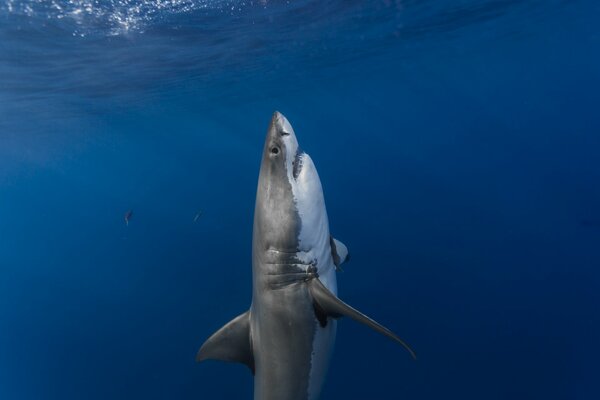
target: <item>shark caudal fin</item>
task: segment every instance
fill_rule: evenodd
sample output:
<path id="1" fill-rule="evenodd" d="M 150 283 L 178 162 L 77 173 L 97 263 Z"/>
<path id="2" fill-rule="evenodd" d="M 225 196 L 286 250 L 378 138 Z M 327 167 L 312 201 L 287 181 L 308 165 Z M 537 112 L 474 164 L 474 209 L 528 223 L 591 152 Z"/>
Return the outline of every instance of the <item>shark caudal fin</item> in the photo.
<path id="1" fill-rule="evenodd" d="M 388 337 L 402 345 L 416 361 L 416 354 L 404 341 L 391 331 L 377 322 L 343 302 L 332 293 L 323 285 L 318 278 L 314 278 L 309 283 L 309 288 L 312 298 L 319 310 L 334 318 L 338 318 L 342 316 L 346 316 L 366 325 L 378 332 Z"/>
<path id="2" fill-rule="evenodd" d="M 250 335 L 250 311 L 247 311 L 230 321 L 211 336 L 201 347 L 196 356 L 196 361 L 198 362 L 210 359 L 231 362 L 236 362 L 241 363 L 249 367 L 254 375 L 254 356 L 251 348 Z"/>

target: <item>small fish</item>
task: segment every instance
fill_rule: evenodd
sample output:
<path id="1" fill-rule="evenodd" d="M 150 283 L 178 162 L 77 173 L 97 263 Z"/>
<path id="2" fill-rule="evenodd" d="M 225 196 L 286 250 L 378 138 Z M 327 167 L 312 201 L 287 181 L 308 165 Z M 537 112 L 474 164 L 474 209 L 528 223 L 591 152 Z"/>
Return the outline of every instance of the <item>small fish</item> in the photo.
<path id="1" fill-rule="evenodd" d="M 132 218 L 133 212 L 132 210 L 128 210 L 125 214 L 124 218 L 125 220 L 126 226 L 130 225 L 129 224 L 130 219 Z"/>
<path id="2" fill-rule="evenodd" d="M 202 211 L 198 211 L 195 215 L 193 221 L 194 223 L 197 222 L 197 221 L 200 217 L 202 215 Z"/>

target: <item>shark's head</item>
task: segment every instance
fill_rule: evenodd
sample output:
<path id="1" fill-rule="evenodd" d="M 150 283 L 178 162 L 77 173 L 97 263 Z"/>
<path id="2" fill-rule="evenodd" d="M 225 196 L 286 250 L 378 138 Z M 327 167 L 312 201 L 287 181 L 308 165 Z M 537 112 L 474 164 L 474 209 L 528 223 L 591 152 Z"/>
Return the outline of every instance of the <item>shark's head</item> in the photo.
<path id="1" fill-rule="evenodd" d="M 285 116 L 279 112 L 275 112 L 272 117 L 266 137 L 260 175 L 267 174 L 276 179 L 280 177 L 292 186 L 302 171 L 302 160 L 306 155 L 300 148 L 298 141 L 293 128 Z"/>
<path id="2" fill-rule="evenodd" d="M 304 237 L 308 231 L 325 230 L 328 238 L 328 225 L 320 180 L 316 169 L 309 155 L 301 150 L 293 128 L 287 119 L 280 112 L 275 112 L 271 120 L 264 146 L 259 181 L 255 214 L 255 230 L 260 232 L 264 247 L 287 251 L 306 251 L 306 247 L 312 245 Z M 322 239 L 318 236 L 315 240 Z"/>

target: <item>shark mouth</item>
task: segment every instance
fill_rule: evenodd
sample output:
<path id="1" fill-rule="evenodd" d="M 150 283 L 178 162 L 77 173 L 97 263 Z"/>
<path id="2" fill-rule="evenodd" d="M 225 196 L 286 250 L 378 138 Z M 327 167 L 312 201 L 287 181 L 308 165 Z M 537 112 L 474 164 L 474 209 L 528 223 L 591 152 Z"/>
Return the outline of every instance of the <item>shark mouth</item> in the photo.
<path id="1" fill-rule="evenodd" d="M 296 153 L 295 158 L 292 164 L 293 168 L 293 179 L 297 179 L 302 170 L 303 162 L 305 153 L 302 150 L 298 149 Z"/>

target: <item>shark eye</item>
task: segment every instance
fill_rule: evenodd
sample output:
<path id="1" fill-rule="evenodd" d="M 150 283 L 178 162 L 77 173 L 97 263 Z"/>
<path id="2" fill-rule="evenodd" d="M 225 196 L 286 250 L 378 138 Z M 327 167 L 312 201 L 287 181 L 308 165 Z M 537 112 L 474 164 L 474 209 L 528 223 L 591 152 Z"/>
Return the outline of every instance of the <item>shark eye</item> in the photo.
<path id="1" fill-rule="evenodd" d="M 272 154 L 277 155 L 279 152 L 279 148 L 275 146 L 273 147 L 272 147 L 270 151 L 271 151 Z"/>

